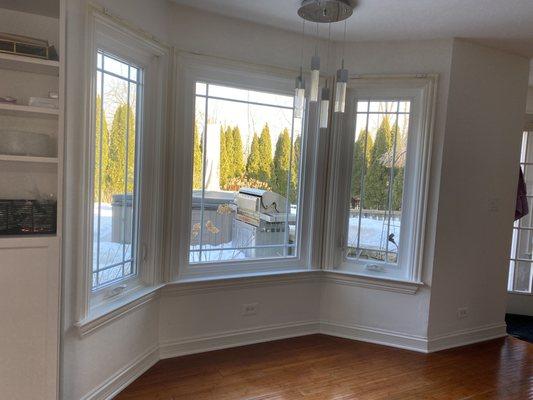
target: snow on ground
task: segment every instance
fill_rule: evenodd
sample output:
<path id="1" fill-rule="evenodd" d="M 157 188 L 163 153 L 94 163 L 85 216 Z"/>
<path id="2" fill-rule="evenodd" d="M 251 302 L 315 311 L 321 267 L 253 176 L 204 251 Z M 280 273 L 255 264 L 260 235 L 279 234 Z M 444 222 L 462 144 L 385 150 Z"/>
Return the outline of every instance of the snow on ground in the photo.
<path id="1" fill-rule="evenodd" d="M 388 232 L 387 227 L 388 220 L 382 220 L 364 217 L 361 220 L 360 241 L 359 246 L 366 249 L 379 250 L 386 251 L 387 241 L 387 234 L 394 234 L 394 240 L 399 246 L 400 240 L 400 221 L 391 219 Z M 211 262 L 229 260 L 246 259 L 245 250 L 241 251 L 233 249 L 225 249 L 235 247 L 231 241 L 217 246 L 206 244 L 202 247 L 203 250 L 200 261 L 199 245 L 191 246 L 190 262 Z M 357 238 L 359 226 L 358 218 L 352 217 L 349 222 L 348 247 L 357 247 Z M 390 241 L 388 251 L 393 251 L 397 248 Z"/>
<path id="2" fill-rule="evenodd" d="M 365 217 L 361 218 L 361 225 L 359 246 L 367 249 L 386 250 L 387 242 L 387 220 L 382 220 Z M 358 218 L 352 216 L 349 223 L 348 247 L 357 247 L 357 236 L 359 227 Z M 395 242 L 399 245 L 400 241 L 400 222 L 396 220 L 391 220 L 389 234 L 393 233 Z M 395 249 L 395 246 L 389 242 L 389 250 Z"/>
<path id="3" fill-rule="evenodd" d="M 95 202 L 94 207 L 93 234 L 93 271 L 98 270 L 98 265 L 102 268 L 111 265 L 122 262 L 123 258 L 123 251 L 126 260 L 130 258 L 131 245 L 114 242 L 112 240 L 112 209 L 111 204 L 103 203 L 99 204 Z M 100 272 L 100 285 L 120 277 L 122 274 L 122 266 L 118 266 L 104 271 Z M 98 217 L 100 214 L 100 221 L 99 250 L 98 247 Z M 129 273 L 131 267 L 129 264 L 125 266 L 125 274 Z"/>
<path id="4" fill-rule="evenodd" d="M 98 216 L 100 210 L 100 238 L 99 261 L 100 268 L 117 263 L 122 261 L 124 248 L 123 243 L 112 242 L 112 208 L 110 204 L 103 203 L 99 206 L 96 202 L 94 210 L 94 222 L 93 271 L 97 271 Z M 387 241 L 387 220 L 382 220 L 365 217 L 361 218 L 360 247 L 379 250 L 385 250 Z M 234 243 L 228 242 L 217 246 L 206 244 L 202 247 L 202 260 L 200 260 L 199 245 L 191 246 L 190 262 L 209 262 L 244 259 L 246 258 L 245 251 L 232 249 Z M 357 247 L 357 237 L 359 226 L 357 217 L 351 217 L 349 223 L 348 247 Z M 122 265 L 100 273 L 100 283 L 104 283 L 120 277 L 122 273 Z M 394 233 L 395 242 L 400 244 L 400 222 L 392 219 L 389 233 Z M 125 259 L 130 258 L 131 245 L 125 244 Z M 389 250 L 396 248 L 389 242 Z M 128 265 L 125 272 L 128 273 L 130 266 Z"/>

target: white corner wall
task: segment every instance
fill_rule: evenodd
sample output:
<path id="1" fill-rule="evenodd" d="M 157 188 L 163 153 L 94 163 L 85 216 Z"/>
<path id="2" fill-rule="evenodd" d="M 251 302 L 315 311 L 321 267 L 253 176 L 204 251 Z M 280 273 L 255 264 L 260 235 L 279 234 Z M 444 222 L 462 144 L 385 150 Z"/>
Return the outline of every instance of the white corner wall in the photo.
<path id="1" fill-rule="evenodd" d="M 448 98 L 445 140 L 443 150 L 441 186 L 440 190 L 429 320 L 429 339 L 437 342 L 453 336 L 468 335 L 475 332 L 489 336 L 501 336 L 505 334 L 504 322 L 509 251 L 516 196 L 519 153 L 527 87 L 528 61 L 523 58 L 456 39 L 453 48 L 450 88 Z M 468 317 L 458 319 L 458 308 L 468 308 Z"/>

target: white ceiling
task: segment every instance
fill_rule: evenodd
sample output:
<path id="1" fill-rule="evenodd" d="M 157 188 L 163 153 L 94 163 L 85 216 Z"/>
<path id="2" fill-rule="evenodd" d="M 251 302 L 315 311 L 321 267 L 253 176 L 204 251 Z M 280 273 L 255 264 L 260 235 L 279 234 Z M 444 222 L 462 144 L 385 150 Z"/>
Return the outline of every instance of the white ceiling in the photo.
<path id="1" fill-rule="evenodd" d="M 358 4 L 353 16 L 347 22 L 347 39 L 354 41 L 428 39 L 458 37 L 496 41 L 516 52 L 533 56 L 533 0 L 357 0 Z M 176 3 L 271 26 L 297 31 L 301 31 L 301 20 L 296 14 L 300 0 L 171 0 Z M 342 38 L 343 24 L 334 24 L 333 31 L 334 39 Z M 326 35 L 326 28 L 322 26 L 322 34 Z M 314 30 L 309 25 L 309 35 Z"/>

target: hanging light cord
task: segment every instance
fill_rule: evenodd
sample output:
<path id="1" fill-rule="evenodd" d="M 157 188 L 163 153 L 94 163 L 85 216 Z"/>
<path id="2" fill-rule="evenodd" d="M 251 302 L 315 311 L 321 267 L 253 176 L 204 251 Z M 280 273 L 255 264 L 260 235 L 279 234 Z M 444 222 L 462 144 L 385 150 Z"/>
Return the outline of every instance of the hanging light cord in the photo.
<path id="1" fill-rule="evenodd" d="M 330 50 L 331 32 L 331 22 L 329 22 L 328 25 L 328 34 L 327 53 L 326 66 L 326 70 L 329 71 L 330 61 Z M 328 82 L 326 79 L 326 89 L 328 85 Z"/>
<path id="2" fill-rule="evenodd" d="M 347 25 L 347 21 L 345 18 L 344 25 L 344 32 L 343 43 L 342 56 L 342 60 L 341 65 L 342 63 L 342 69 L 344 69 L 344 61 L 345 53 L 346 41 Z"/>
<path id="3" fill-rule="evenodd" d="M 318 55 L 319 37 L 319 24 L 317 21 L 316 26 L 315 44 L 315 55 L 319 56 Z"/>
<path id="4" fill-rule="evenodd" d="M 301 19 L 303 20 L 302 27 L 302 39 L 301 54 L 300 73 L 300 79 L 304 78 L 303 77 L 303 63 L 304 55 L 305 37 L 305 19 Z"/>

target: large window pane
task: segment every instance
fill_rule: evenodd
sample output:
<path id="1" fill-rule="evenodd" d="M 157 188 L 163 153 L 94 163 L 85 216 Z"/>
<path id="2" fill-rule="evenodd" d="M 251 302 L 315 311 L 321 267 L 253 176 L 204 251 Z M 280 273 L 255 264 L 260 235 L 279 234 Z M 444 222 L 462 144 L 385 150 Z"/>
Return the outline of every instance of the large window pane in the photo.
<path id="1" fill-rule="evenodd" d="M 102 51 L 98 51 L 95 136 L 94 189 L 93 195 L 94 203 L 93 240 L 93 271 L 92 288 L 97 288 L 135 274 L 134 250 L 136 225 L 137 174 L 136 170 L 138 131 L 137 122 L 138 104 L 138 96 L 140 92 L 140 70 Z"/>
<path id="2" fill-rule="evenodd" d="M 190 251 L 189 262 L 197 263 L 294 256 L 296 252 L 297 222 L 299 198 L 299 179 L 302 120 L 294 118 L 293 97 L 277 94 L 196 82 L 195 121 L 193 132 L 193 164 Z"/>
<path id="3" fill-rule="evenodd" d="M 348 211 L 347 256 L 352 259 L 381 261 L 393 264 L 397 264 L 400 245 L 400 229 L 401 225 L 405 161 L 406 157 L 410 101 L 371 101 L 358 101 L 356 115 L 356 127 L 350 188 L 350 202 Z"/>

